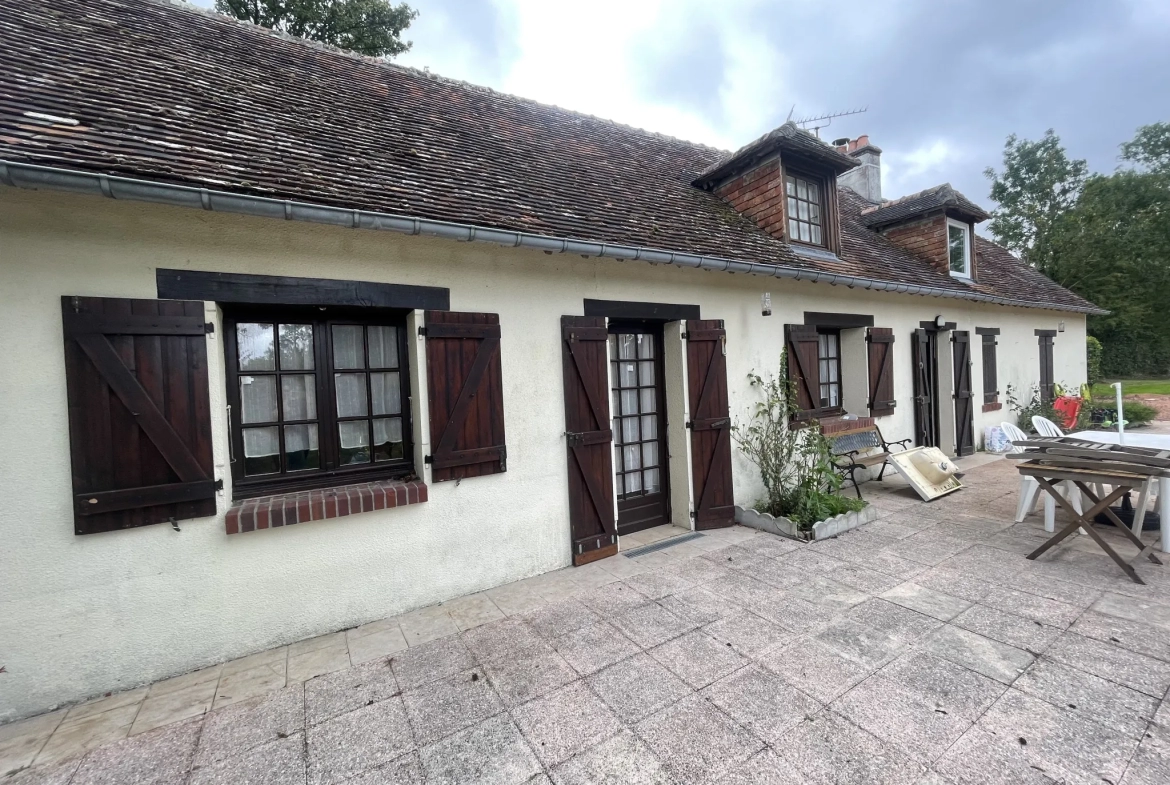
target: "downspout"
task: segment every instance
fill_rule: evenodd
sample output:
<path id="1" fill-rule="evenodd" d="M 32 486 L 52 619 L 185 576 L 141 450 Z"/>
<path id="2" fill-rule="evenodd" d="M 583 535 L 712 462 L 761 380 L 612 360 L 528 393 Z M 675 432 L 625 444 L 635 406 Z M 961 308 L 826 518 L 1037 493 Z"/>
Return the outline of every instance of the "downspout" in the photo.
<path id="1" fill-rule="evenodd" d="M 346 227 L 379 230 L 462 241 L 530 248 L 551 253 L 566 253 L 734 273 L 740 273 L 882 291 L 983 302 L 1011 306 L 1093 314 L 1106 313 L 1099 309 L 1071 306 L 1038 305 L 1034 302 L 985 294 L 841 275 L 813 270 L 617 244 L 593 242 L 363 210 L 342 208 L 124 177 L 0 160 L 0 184 L 34 190 L 39 188 L 214 211 Z"/>

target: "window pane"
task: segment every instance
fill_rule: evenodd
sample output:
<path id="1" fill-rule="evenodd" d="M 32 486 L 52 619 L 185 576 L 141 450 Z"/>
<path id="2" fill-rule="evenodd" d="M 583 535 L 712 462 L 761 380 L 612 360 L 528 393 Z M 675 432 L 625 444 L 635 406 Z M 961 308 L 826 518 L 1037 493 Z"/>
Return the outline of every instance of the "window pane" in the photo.
<path id="1" fill-rule="evenodd" d="M 615 478 L 615 490 L 616 494 L 620 497 L 624 494 L 624 490 L 623 475 L 620 473 L 618 473 Z"/>
<path id="2" fill-rule="evenodd" d="M 650 359 L 654 357 L 653 347 L 654 343 L 653 336 L 644 334 L 638 334 L 638 355 L 639 359 Z"/>
<path id="3" fill-rule="evenodd" d="M 640 395 L 640 412 L 645 413 L 656 412 L 655 389 L 650 389 L 643 389 L 639 391 Z"/>
<path id="4" fill-rule="evenodd" d="M 370 450 L 368 421 L 363 420 L 339 423 L 340 451 L 340 462 L 342 466 L 349 465 L 370 463 Z"/>
<path id="5" fill-rule="evenodd" d="M 283 419 L 288 420 L 308 420 L 315 419 L 317 415 L 315 395 L 315 376 L 310 374 L 283 375 L 281 379 L 283 407 Z"/>
<path id="6" fill-rule="evenodd" d="M 828 335 L 821 332 L 818 336 L 818 350 L 820 359 L 828 356 Z"/>
<path id="7" fill-rule="evenodd" d="M 819 204 L 810 204 L 809 209 L 810 221 L 815 224 L 819 225 L 821 223 L 820 216 L 820 208 Z"/>
<path id="8" fill-rule="evenodd" d="M 374 461 L 382 461 L 400 459 L 404 457 L 404 446 L 402 432 L 402 420 L 398 418 L 389 418 L 373 420 L 374 444 Z"/>
<path id="9" fill-rule="evenodd" d="M 791 218 L 795 218 L 798 211 L 798 201 L 794 198 L 791 197 L 787 199 L 787 215 Z"/>
<path id="10" fill-rule="evenodd" d="M 811 228 L 811 242 L 815 244 L 822 244 L 822 231 L 820 226 L 812 225 Z"/>
<path id="11" fill-rule="evenodd" d="M 369 347 L 369 368 L 399 368 L 398 357 L 397 328 L 389 326 L 371 326 L 366 328 Z"/>
<path id="12" fill-rule="evenodd" d="M 802 200 L 808 200 L 808 185 L 806 181 L 799 179 L 796 180 L 797 188 L 797 196 Z"/>
<path id="13" fill-rule="evenodd" d="M 809 221 L 809 204 L 806 202 L 799 202 L 797 216 L 801 221 Z"/>
<path id="14" fill-rule="evenodd" d="M 654 384 L 654 365 L 653 361 L 641 361 L 639 364 L 639 386 L 650 386 Z"/>
<path id="15" fill-rule="evenodd" d="M 635 336 L 632 334 L 622 334 L 618 336 L 619 348 L 619 359 L 635 359 L 636 351 Z"/>
<path id="16" fill-rule="evenodd" d="M 371 373 L 372 414 L 377 415 L 400 414 L 402 410 L 401 405 L 401 395 L 400 376 L 398 372 Z"/>
<path id="17" fill-rule="evenodd" d="M 639 436 L 638 417 L 629 417 L 622 420 L 622 426 L 621 441 L 624 444 L 640 441 Z"/>
<path id="18" fill-rule="evenodd" d="M 633 473 L 625 475 L 625 491 L 626 495 L 632 495 L 641 492 L 641 472 L 633 472 Z"/>
<path id="19" fill-rule="evenodd" d="M 829 367 L 830 361 L 826 359 L 819 360 L 819 378 L 827 381 L 829 377 Z"/>
<path id="20" fill-rule="evenodd" d="M 251 423 L 274 422 L 278 420 L 277 411 L 276 376 L 240 376 L 241 422 L 246 424 Z"/>
<path id="21" fill-rule="evenodd" d="M 642 458 L 644 467 L 653 467 L 658 465 L 658 442 L 647 442 L 642 445 Z"/>
<path id="22" fill-rule="evenodd" d="M 819 189 L 817 184 L 810 181 L 807 186 L 808 190 L 808 199 L 813 202 L 819 202 Z"/>
<path id="23" fill-rule="evenodd" d="M 282 370 L 314 370 L 314 354 L 313 331 L 312 325 L 286 324 L 280 324 L 279 332 L 280 366 Z"/>
<path id="24" fill-rule="evenodd" d="M 614 464 L 616 471 L 620 472 L 623 471 L 622 460 L 622 449 L 615 439 L 614 450 Z"/>
<path id="25" fill-rule="evenodd" d="M 654 414 L 641 417 L 642 439 L 647 440 L 658 438 L 657 429 L 657 418 Z"/>
<path id="26" fill-rule="evenodd" d="M 830 357 L 838 357 L 838 342 L 839 338 L 836 333 L 829 333 L 824 336 L 827 340 L 828 353 Z"/>
<path id="27" fill-rule="evenodd" d="M 966 252 L 966 234 L 964 230 L 958 227 L 952 226 L 948 226 L 948 230 L 950 269 L 955 272 L 963 273 L 967 273 Z"/>
<path id="28" fill-rule="evenodd" d="M 640 447 L 637 445 L 623 447 L 623 462 L 625 470 L 632 470 L 641 468 L 640 451 Z"/>
<path id="29" fill-rule="evenodd" d="M 828 365 L 828 381 L 835 383 L 839 381 L 838 377 L 839 365 L 837 361 L 827 361 Z"/>
<path id="30" fill-rule="evenodd" d="M 633 387 L 637 386 L 636 371 L 636 364 L 633 362 L 621 362 L 618 364 L 619 376 L 619 385 L 622 387 Z"/>
<path id="31" fill-rule="evenodd" d="M 296 471 L 320 468 L 319 457 L 317 424 L 306 424 L 304 425 L 293 425 L 285 427 L 285 450 L 289 471 Z"/>
<path id="32" fill-rule="evenodd" d="M 799 229 L 800 230 L 799 237 L 800 241 L 805 242 L 809 242 L 811 238 L 810 233 L 809 225 L 805 223 L 798 223 Z"/>
<path id="33" fill-rule="evenodd" d="M 280 471 L 279 435 L 277 426 L 260 428 L 245 428 L 242 432 L 244 448 L 244 469 L 247 476 L 276 473 Z"/>
<path id="34" fill-rule="evenodd" d="M 366 382 L 366 374 L 360 373 L 335 374 L 335 379 L 337 403 L 337 417 L 343 417 L 366 416 L 368 412 Z"/>
<path id="35" fill-rule="evenodd" d="M 275 369 L 273 325 L 269 324 L 247 323 L 239 323 L 237 327 L 237 349 L 240 371 L 259 371 Z"/>
<path id="36" fill-rule="evenodd" d="M 643 472 L 643 477 L 645 489 L 647 494 L 659 492 L 660 488 L 659 469 L 653 468 Z"/>
<path id="37" fill-rule="evenodd" d="M 790 196 L 794 196 L 796 192 L 795 178 L 791 176 L 786 176 L 786 193 Z"/>
<path id="38" fill-rule="evenodd" d="M 832 385 L 830 388 L 830 406 L 839 406 L 839 385 Z"/>
<path id="39" fill-rule="evenodd" d="M 355 325 L 334 325 L 333 330 L 333 369 L 352 369 L 364 367 L 363 358 L 364 354 L 363 339 L 363 327 Z"/>
<path id="40" fill-rule="evenodd" d="M 638 413 L 638 390 L 627 390 L 621 392 L 622 407 L 621 408 L 623 415 L 630 414 L 634 414 Z"/>
<path id="41" fill-rule="evenodd" d="M 622 415 L 621 406 L 621 394 L 616 390 L 611 391 L 612 397 L 612 407 L 611 416 L 616 417 Z"/>
<path id="42" fill-rule="evenodd" d="M 791 239 L 797 239 L 799 235 L 799 226 L 796 220 L 794 218 L 789 220 L 788 225 L 788 234 Z"/>

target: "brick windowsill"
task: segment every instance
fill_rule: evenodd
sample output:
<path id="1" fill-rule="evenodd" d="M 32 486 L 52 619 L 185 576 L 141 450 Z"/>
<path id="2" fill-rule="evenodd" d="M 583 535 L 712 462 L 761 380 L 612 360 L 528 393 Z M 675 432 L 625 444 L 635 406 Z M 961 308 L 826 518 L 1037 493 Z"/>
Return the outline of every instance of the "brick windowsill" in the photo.
<path id="1" fill-rule="evenodd" d="M 242 500 L 234 503 L 226 514 L 226 530 L 229 535 L 261 529 L 273 528 L 303 522 L 335 518 L 371 511 L 426 502 L 428 498 L 427 486 L 420 480 L 405 482 L 394 479 L 375 482 L 358 484 Z"/>
<path id="2" fill-rule="evenodd" d="M 997 411 L 1002 409 L 1002 402 L 996 402 L 994 403 L 988 403 L 983 405 L 982 410 L 984 413 L 988 412 Z"/>

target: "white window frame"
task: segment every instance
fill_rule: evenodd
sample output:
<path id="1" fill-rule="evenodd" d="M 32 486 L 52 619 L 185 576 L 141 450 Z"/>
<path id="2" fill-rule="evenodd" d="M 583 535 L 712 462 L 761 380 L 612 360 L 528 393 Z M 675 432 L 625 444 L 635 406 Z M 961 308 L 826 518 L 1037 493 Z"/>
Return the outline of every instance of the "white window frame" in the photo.
<path id="1" fill-rule="evenodd" d="M 946 242 L 948 271 L 952 277 L 967 279 L 972 279 L 972 253 L 971 230 L 970 225 L 948 217 Z M 950 227 L 959 228 L 963 233 L 965 239 L 964 246 L 965 264 L 962 272 L 950 269 Z"/>

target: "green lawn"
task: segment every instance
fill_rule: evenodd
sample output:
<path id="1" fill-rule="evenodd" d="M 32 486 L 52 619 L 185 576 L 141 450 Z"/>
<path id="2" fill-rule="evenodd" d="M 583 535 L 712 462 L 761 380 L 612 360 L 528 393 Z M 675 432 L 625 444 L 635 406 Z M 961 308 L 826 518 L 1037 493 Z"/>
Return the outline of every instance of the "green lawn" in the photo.
<path id="1" fill-rule="evenodd" d="M 1170 379 L 1143 379 L 1125 380 L 1109 380 L 1111 381 L 1120 381 L 1124 395 L 1139 394 L 1163 394 L 1170 395 Z M 1093 398 L 1109 398 L 1115 394 L 1109 383 L 1104 383 L 1093 386 L 1092 392 Z"/>

